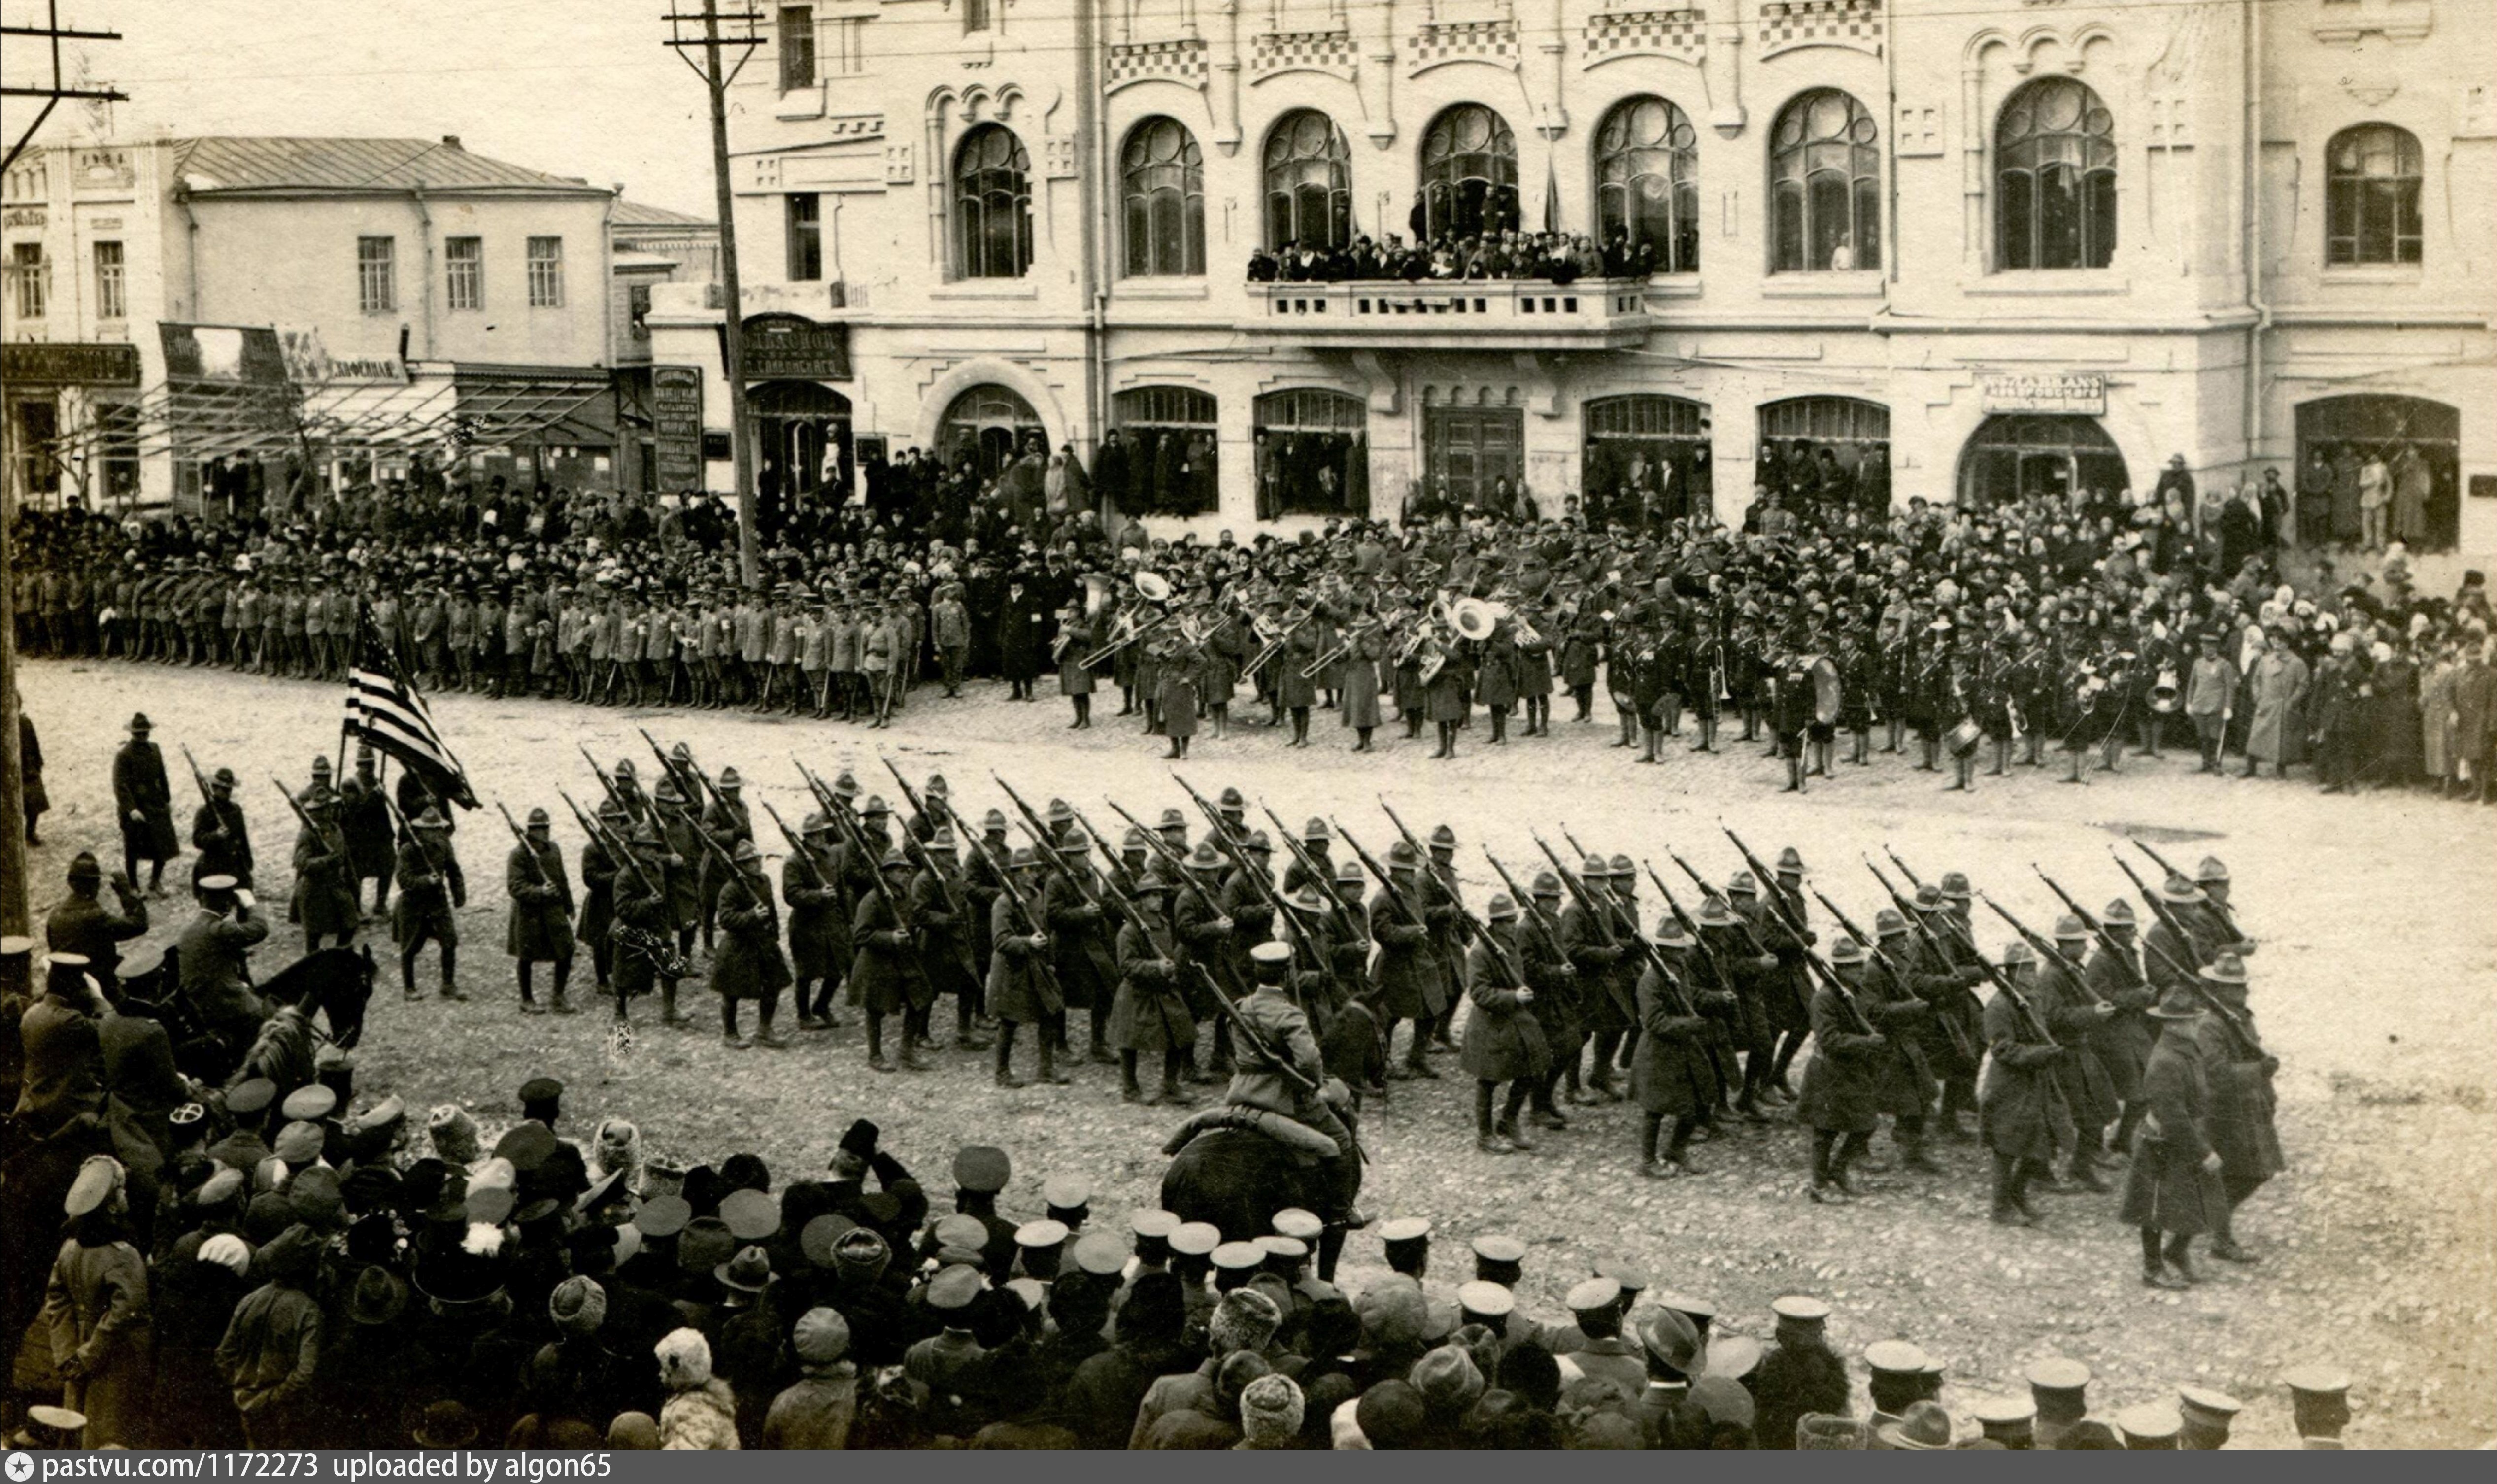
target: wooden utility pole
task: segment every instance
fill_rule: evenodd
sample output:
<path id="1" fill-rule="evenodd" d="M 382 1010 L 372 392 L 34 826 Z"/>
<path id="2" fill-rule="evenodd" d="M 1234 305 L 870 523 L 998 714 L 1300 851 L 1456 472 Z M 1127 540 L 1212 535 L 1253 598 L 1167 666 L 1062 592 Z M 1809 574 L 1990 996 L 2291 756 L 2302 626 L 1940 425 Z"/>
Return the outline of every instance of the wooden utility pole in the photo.
<path id="1" fill-rule="evenodd" d="M 64 82 L 61 44 L 62 40 L 121 41 L 119 32 L 65 28 L 59 22 L 58 0 L 48 0 L 47 25 L 0 25 L 0 36 L 43 40 L 48 43 L 49 83 L 42 86 L 0 86 L 0 97 L 41 98 L 45 103 L 34 118 L 7 146 L 5 156 L 0 158 L 0 171 L 13 167 L 62 99 L 75 99 L 95 102 L 127 101 L 128 95 L 111 87 L 96 88 L 72 86 Z"/>
<path id="2" fill-rule="evenodd" d="M 743 370 L 743 317 L 726 116 L 726 91 L 761 42 L 759 11 L 720 14 L 717 0 L 702 0 L 700 16 L 672 11 L 669 17 L 674 35 L 668 44 L 702 77 L 709 93 L 724 299 L 723 359 L 729 397 L 732 452 L 739 523 L 740 579 L 748 589 L 760 585 L 757 500 Z M 742 50 L 733 67 L 724 65 L 723 50 L 732 47 Z M 700 36 L 686 35 L 686 27 L 699 18 Z M 704 55 L 700 65 L 686 52 L 697 47 Z"/>

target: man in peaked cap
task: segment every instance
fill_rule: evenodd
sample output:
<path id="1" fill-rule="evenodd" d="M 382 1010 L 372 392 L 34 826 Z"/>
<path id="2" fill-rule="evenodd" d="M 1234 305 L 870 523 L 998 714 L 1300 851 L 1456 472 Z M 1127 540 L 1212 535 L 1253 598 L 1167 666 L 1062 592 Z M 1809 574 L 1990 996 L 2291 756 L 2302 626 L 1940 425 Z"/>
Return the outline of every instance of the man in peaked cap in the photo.
<path id="1" fill-rule="evenodd" d="M 535 996 L 534 970 L 537 962 L 552 961 L 553 981 L 551 1009 L 561 1016 L 575 1013 L 566 996 L 574 954 L 573 891 L 561 851 L 552 840 L 550 816 L 544 808 L 531 809 L 525 830 L 507 857 L 505 891 L 512 904 L 507 921 L 506 952 L 515 960 L 522 1012 L 536 1015 L 544 1010 Z"/>

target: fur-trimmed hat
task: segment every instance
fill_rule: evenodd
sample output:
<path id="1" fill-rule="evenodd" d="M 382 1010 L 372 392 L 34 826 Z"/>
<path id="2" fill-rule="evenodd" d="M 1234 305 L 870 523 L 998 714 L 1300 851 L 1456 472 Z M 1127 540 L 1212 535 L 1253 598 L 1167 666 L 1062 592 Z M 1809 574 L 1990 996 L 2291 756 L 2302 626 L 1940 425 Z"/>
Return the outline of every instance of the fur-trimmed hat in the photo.
<path id="1" fill-rule="evenodd" d="M 709 1342 L 699 1330 L 680 1327 L 663 1337 L 654 1347 L 664 1385 L 673 1393 L 701 1389 L 711 1377 L 712 1359 Z"/>

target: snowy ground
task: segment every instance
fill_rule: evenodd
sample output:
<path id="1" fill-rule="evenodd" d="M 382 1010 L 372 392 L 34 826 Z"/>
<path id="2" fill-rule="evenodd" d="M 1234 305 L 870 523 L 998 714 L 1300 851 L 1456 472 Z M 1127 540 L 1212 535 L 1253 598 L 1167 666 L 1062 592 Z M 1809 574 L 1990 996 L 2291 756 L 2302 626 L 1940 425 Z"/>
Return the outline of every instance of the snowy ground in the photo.
<path id="1" fill-rule="evenodd" d="M 2055 1196 L 2035 1232 L 1987 1223 L 1980 1152 L 1951 1145 L 1946 1178 L 1902 1179 L 1851 1209 L 1804 1201 L 1804 1134 L 1782 1123 L 1696 1147 L 1699 1177 L 1657 1185 L 1635 1177 L 1635 1118 L 1621 1106 L 1584 1111 L 1534 1154 L 1496 1159 L 1471 1149 L 1470 1091 L 1453 1067 L 1371 1113 L 1369 1207 L 1433 1217 L 1446 1244 L 1434 1281 L 1465 1277 L 1467 1236 L 1506 1230 L 1533 1244 L 1521 1297 L 1546 1316 L 1598 1255 L 1632 1253 L 1668 1288 L 1713 1298 L 1729 1328 L 1765 1334 L 1772 1297 L 1806 1290 L 1832 1301 L 1841 1347 L 1909 1337 L 1946 1362 L 1953 1402 L 2016 1387 L 2028 1361 L 2056 1352 L 2090 1364 L 2102 1412 L 2203 1383 L 2246 1400 L 2239 1438 L 2277 1446 L 2292 1439 L 2283 1369 L 2326 1360 L 2355 1375 L 2353 1440 L 2373 1445 L 2472 1445 L 2497 1436 L 2497 1146 L 2490 1110 L 2497 1014 L 2497 813 L 2416 796 L 2320 797 L 2310 784 L 2196 777 L 2191 759 L 2126 760 L 2124 775 L 2070 789 L 2040 769 L 1957 796 L 1889 757 L 1794 798 L 1754 746 L 1630 767 L 1599 698 L 1596 720 L 1493 749 L 1478 723 L 1452 764 L 1385 728 L 1378 755 L 1349 756 L 1349 736 L 1322 717 L 1305 753 L 1260 728 L 1197 742 L 1185 776 L 1209 795 L 1233 784 L 1296 825 L 1312 813 L 1342 819 L 1375 852 L 1393 840 L 1380 793 L 1418 830 L 1451 822 L 1473 903 L 1496 888 L 1479 844 L 1521 872 L 1538 861 L 1531 831 L 1654 862 L 1673 881 L 1668 847 L 1719 879 L 1740 866 L 1716 825 L 1721 815 L 1765 855 L 1797 844 L 1820 887 L 1863 922 L 1880 902 L 1859 857 L 1890 845 L 1927 876 L 1959 868 L 2041 929 L 2057 908 L 2028 868 L 2036 861 L 2097 906 L 2125 885 L 2106 849 L 2129 831 L 2186 862 L 2216 851 L 2233 868 L 2238 915 L 2258 939 L 2253 1003 L 2282 1067 L 2280 1122 L 2292 1169 L 2249 1203 L 2240 1231 L 2265 1259 L 2179 1296 L 2139 1286 L 2133 1235 L 2112 1220 L 2112 1197 Z M 843 1126 L 863 1114 L 934 1184 L 958 1142 L 997 1141 L 1017 1162 L 1004 1209 L 1036 1215 L 1039 1180 L 1056 1171 L 1089 1173 L 1103 1215 L 1154 1201 L 1168 1113 L 1121 1105 L 1113 1068 L 1080 1066 L 1072 1089 L 996 1089 L 985 1055 L 944 1052 L 930 1077 L 871 1077 L 855 1025 L 779 1054 L 723 1049 L 705 995 L 690 1033 L 648 1030 L 628 1064 L 610 1063 L 601 1016 L 522 1018 L 503 957 L 499 865 L 509 838 L 490 811 L 464 817 L 458 838 L 475 892 L 462 923 L 468 1005 L 399 1002 L 387 966 L 358 1074 L 360 1091 L 468 1103 L 489 1125 L 516 1117 L 514 1089 L 540 1071 L 565 1080 L 573 1121 L 630 1116 L 664 1156 L 688 1161 L 755 1149 L 784 1181 L 820 1168 Z M 1104 711 L 1094 732 L 1066 732 L 1063 702 L 1010 706 L 986 686 L 962 701 L 915 700 L 891 730 L 447 695 L 435 714 L 488 802 L 551 808 L 569 857 L 580 841 L 553 790 L 589 803 L 597 789 L 573 745 L 648 762 L 635 725 L 690 744 L 708 768 L 733 763 L 793 821 L 808 803 L 789 753 L 892 796 L 878 747 L 917 782 L 940 769 L 968 813 L 999 802 L 993 768 L 1036 804 L 1061 794 L 1110 829 L 1106 793 L 1142 817 L 1185 802 L 1151 742 Z M 74 849 L 113 855 L 108 760 L 133 709 L 155 719 L 185 822 L 194 801 L 175 747 L 237 769 L 262 860 L 282 859 L 294 833 L 267 774 L 300 782 L 334 745 L 339 688 L 191 669 L 24 663 L 21 687 L 47 751 L 54 808 L 33 865 L 37 914 L 48 909 Z M 1357 1285 L 1377 1248 L 1357 1237 L 1345 1264 Z M 263 959 L 282 963 L 295 947 L 284 928 Z M 281 863 L 263 895 L 283 900 Z"/>

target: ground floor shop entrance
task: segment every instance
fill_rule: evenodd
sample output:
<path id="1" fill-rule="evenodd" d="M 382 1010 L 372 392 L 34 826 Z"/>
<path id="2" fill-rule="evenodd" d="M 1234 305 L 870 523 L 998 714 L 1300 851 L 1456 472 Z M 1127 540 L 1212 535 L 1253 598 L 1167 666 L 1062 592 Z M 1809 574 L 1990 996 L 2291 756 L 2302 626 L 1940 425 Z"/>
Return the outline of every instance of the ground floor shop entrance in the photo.
<path id="1" fill-rule="evenodd" d="M 1614 521 L 1628 526 L 1649 525 L 1713 510 L 1709 408 L 1702 402 L 1669 395 L 1643 394 L 1593 399 L 1583 406 L 1582 496 L 1586 522 L 1596 529 Z"/>
<path id="2" fill-rule="evenodd" d="M 2296 540 L 2302 547 L 2358 543 L 2363 537 L 2364 493 L 2371 487 L 2383 488 L 2387 511 L 2385 535 L 2419 551 L 2444 551 L 2457 544 L 2459 517 L 2459 409 L 2424 398 L 2388 395 L 2352 395 L 2310 400 L 2295 408 L 2295 431 L 2298 444 Z"/>
<path id="3" fill-rule="evenodd" d="M 1960 462 L 1958 487 L 1960 503 L 1981 507 L 2040 494 L 2067 501 L 2077 491 L 2090 491 L 2109 499 L 2119 490 L 2133 488 L 2126 462 L 2116 445 L 2095 418 L 2075 415 L 2022 414 L 1988 417 L 1969 440 Z"/>
<path id="4" fill-rule="evenodd" d="M 948 408 L 937 429 L 937 447 L 947 470 L 959 469 L 968 458 L 983 488 L 1025 453 L 1046 456 L 1046 431 L 1038 415 L 1024 397 L 1004 386 L 985 384 L 964 391 Z"/>
<path id="5" fill-rule="evenodd" d="M 750 388 L 747 402 L 757 430 L 757 488 L 765 500 L 785 499 L 793 504 L 846 497 L 855 486 L 850 402 L 842 394 L 813 382 L 767 382 Z"/>

